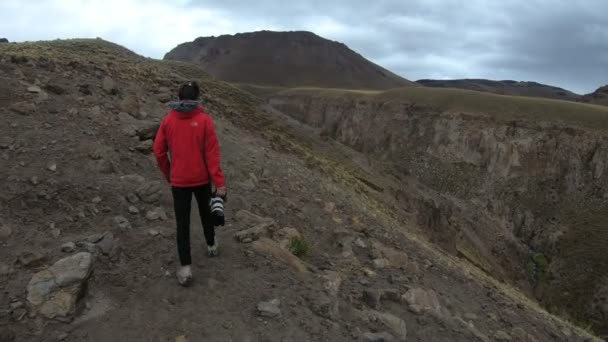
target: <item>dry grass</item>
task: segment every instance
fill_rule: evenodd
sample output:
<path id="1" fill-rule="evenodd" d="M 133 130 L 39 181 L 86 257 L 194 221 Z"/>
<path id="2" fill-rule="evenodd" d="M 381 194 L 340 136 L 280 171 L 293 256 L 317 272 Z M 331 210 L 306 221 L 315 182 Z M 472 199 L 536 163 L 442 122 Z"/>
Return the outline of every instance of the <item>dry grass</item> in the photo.
<path id="1" fill-rule="evenodd" d="M 382 92 L 376 91 L 357 91 L 337 89 L 303 88 L 296 88 L 273 92 L 268 91 L 269 95 L 289 96 L 294 95 L 322 98 L 346 98 L 357 99 L 366 98 L 388 102 L 396 102 L 412 104 L 435 112 L 453 112 L 487 116 L 497 120 L 508 121 L 517 120 L 548 123 L 561 122 L 568 125 L 604 130 L 608 129 L 608 107 L 596 105 L 549 99 L 498 95 L 468 90 L 418 87 L 410 87 L 391 90 Z"/>

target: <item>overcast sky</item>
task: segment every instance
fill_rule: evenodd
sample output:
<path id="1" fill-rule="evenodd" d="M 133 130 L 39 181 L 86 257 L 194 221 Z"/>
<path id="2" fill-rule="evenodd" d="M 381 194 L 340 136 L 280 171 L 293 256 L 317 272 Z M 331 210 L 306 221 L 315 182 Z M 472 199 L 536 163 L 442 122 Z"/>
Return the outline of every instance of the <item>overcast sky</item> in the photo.
<path id="1" fill-rule="evenodd" d="M 0 36 L 15 41 L 86 37 L 100 37 L 118 43 L 146 56 L 160 58 L 177 44 L 199 37 L 262 30 L 303 30 L 312 31 L 326 38 L 342 42 L 369 59 L 411 80 L 426 78 L 478 78 L 528 80 L 560 86 L 579 93 L 587 93 L 608 82 L 608 0 L 310 0 L 303 1 L 275 0 L 100 0 L 0 0 Z"/>

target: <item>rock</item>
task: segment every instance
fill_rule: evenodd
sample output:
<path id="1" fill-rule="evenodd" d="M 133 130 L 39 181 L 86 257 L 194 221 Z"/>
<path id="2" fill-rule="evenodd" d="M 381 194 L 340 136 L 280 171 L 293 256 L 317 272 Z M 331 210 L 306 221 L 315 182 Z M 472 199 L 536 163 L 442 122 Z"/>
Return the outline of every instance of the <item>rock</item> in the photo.
<path id="1" fill-rule="evenodd" d="M 267 235 L 269 230 L 269 226 L 273 223 L 261 223 L 254 227 L 240 231 L 234 234 L 236 240 L 242 243 L 248 243 L 245 241 L 251 242 L 257 240 L 262 237 Z"/>
<path id="2" fill-rule="evenodd" d="M 96 245 L 99 249 L 103 255 L 110 256 L 113 254 L 115 245 L 115 241 L 113 233 L 109 232 L 105 234 L 104 234 L 103 238 L 98 242 L 97 241 Z"/>
<path id="3" fill-rule="evenodd" d="M 339 306 L 339 302 L 337 298 L 332 298 L 324 294 L 319 295 L 315 295 L 315 298 L 309 299 L 310 305 L 310 309 L 317 315 L 324 318 L 331 320 L 338 320 L 340 316 Z"/>
<path id="4" fill-rule="evenodd" d="M 155 237 L 156 236 L 160 235 L 160 231 L 159 231 L 155 229 L 150 229 L 149 231 L 148 229 L 148 234 Z"/>
<path id="5" fill-rule="evenodd" d="M 399 291 L 394 289 L 385 289 L 379 292 L 381 292 L 381 299 L 393 302 L 400 302 L 401 298 Z"/>
<path id="6" fill-rule="evenodd" d="M 392 331 L 397 335 L 397 340 L 402 341 L 406 341 L 407 335 L 407 330 L 406 323 L 400 318 L 392 314 L 388 313 L 381 312 L 375 311 L 371 311 L 369 316 L 373 319 L 381 322 Z"/>
<path id="7" fill-rule="evenodd" d="M 378 309 L 380 306 L 381 296 L 381 292 L 377 290 L 371 289 L 367 289 L 363 291 L 362 299 L 370 308 L 374 309 Z"/>
<path id="8" fill-rule="evenodd" d="M 270 225 L 274 224 L 274 220 L 271 218 L 265 218 L 252 213 L 246 210 L 240 210 L 236 213 L 235 217 L 237 221 L 243 227 L 251 227 L 256 226 L 263 223 Z"/>
<path id="9" fill-rule="evenodd" d="M 55 172 L 57 169 L 57 164 L 54 162 L 49 162 L 47 165 L 47 169 L 50 171 Z"/>
<path id="10" fill-rule="evenodd" d="M 18 259 L 19 262 L 22 266 L 27 267 L 36 267 L 42 265 L 46 260 L 46 256 L 39 252 L 25 252 L 21 254 L 21 255 Z"/>
<path id="11" fill-rule="evenodd" d="M 159 102 L 164 103 L 170 102 L 172 97 L 170 93 L 161 93 L 156 96 Z"/>
<path id="12" fill-rule="evenodd" d="M 126 198 L 129 203 L 136 204 L 139 202 L 139 199 L 136 194 L 132 193 L 129 193 Z"/>
<path id="13" fill-rule="evenodd" d="M 168 219 L 166 214 L 164 210 L 160 207 L 156 207 L 153 211 L 148 211 L 145 218 L 151 221 L 160 220 L 165 221 Z"/>
<path id="14" fill-rule="evenodd" d="M 257 311 L 260 316 L 264 317 L 273 318 L 280 317 L 281 315 L 281 311 L 279 307 L 281 303 L 279 299 L 273 299 L 273 300 L 266 302 L 260 302 L 257 306 Z"/>
<path id="15" fill-rule="evenodd" d="M 424 312 L 430 312 L 439 315 L 442 313 L 442 308 L 440 304 L 436 293 L 432 290 L 425 290 L 421 288 L 413 288 L 406 292 L 402 297 L 402 301 L 408 304 L 411 311 L 417 314 L 421 314 Z"/>
<path id="16" fill-rule="evenodd" d="M 303 262 L 299 258 L 295 256 L 290 252 L 283 249 L 275 242 L 267 238 L 262 238 L 258 240 L 253 242 L 252 245 L 253 250 L 261 254 L 265 255 L 269 255 L 281 262 L 287 265 L 294 270 L 298 272 L 307 272 L 307 268 Z"/>
<path id="17" fill-rule="evenodd" d="M 342 282 L 342 276 L 338 272 L 332 271 L 326 271 L 323 277 L 325 280 L 324 287 L 326 291 L 329 295 L 333 297 L 337 297 L 339 293 Z"/>
<path id="18" fill-rule="evenodd" d="M 512 340 L 511 336 L 506 333 L 506 332 L 500 330 L 495 333 L 494 338 L 498 341 L 510 341 Z"/>
<path id="19" fill-rule="evenodd" d="M 51 231 L 51 236 L 55 239 L 59 238 L 61 234 L 61 230 L 57 228 L 52 228 Z"/>
<path id="20" fill-rule="evenodd" d="M 180 335 L 175 338 L 175 342 L 189 342 L 186 336 L 184 335 Z"/>
<path id="21" fill-rule="evenodd" d="M 162 188 L 160 182 L 154 181 L 148 182 L 142 184 L 137 188 L 136 193 L 140 200 L 146 203 L 151 204 L 159 201 L 161 196 Z"/>
<path id="22" fill-rule="evenodd" d="M 51 319 L 60 317 L 64 318 L 74 313 L 77 300 L 81 295 L 92 269 L 93 258 L 91 254 L 86 252 L 81 252 L 58 261 L 49 268 L 34 274 L 27 287 L 27 300 L 33 307 L 38 308 L 39 312 L 44 316 Z"/>
<path id="23" fill-rule="evenodd" d="M 101 203 L 102 200 L 101 197 L 97 196 L 92 199 L 92 203 L 97 204 Z"/>
<path id="24" fill-rule="evenodd" d="M 99 118 L 102 116 L 102 112 L 101 107 L 97 106 L 93 106 L 88 112 L 88 118 L 93 119 Z"/>
<path id="25" fill-rule="evenodd" d="M 32 176 L 30 179 L 31 184 L 33 185 L 37 185 L 39 184 L 39 180 L 37 176 Z"/>
<path id="26" fill-rule="evenodd" d="M 53 94 L 58 95 L 62 95 L 66 93 L 67 92 L 66 89 L 59 85 L 55 84 L 46 84 L 45 86 L 44 84 L 44 89 L 48 91 Z"/>
<path id="27" fill-rule="evenodd" d="M 362 271 L 365 275 L 366 276 L 370 278 L 373 278 L 377 276 L 377 273 L 372 270 L 368 268 L 362 268 Z"/>
<path id="28" fill-rule="evenodd" d="M 65 253 L 73 253 L 76 249 L 76 244 L 73 242 L 67 242 L 61 246 L 61 251 Z"/>
<path id="29" fill-rule="evenodd" d="M 8 265 L 4 263 L 0 263 L 0 277 L 3 277 L 11 274 L 12 272 L 11 267 Z"/>
<path id="30" fill-rule="evenodd" d="M 65 333 L 60 333 L 57 337 L 58 340 L 61 341 L 66 340 L 69 336 L 69 334 Z"/>
<path id="31" fill-rule="evenodd" d="M 16 310 L 24 307 L 25 306 L 23 302 L 19 301 L 16 302 L 12 303 L 11 302 L 10 306 L 12 310 Z"/>
<path id="32" fill-rule="evenodd" d="M 379 333 L 375 333 L 367 332 L 362 335 L 361 340 L 363 342 L 395 342 L 396 340 L 394 336 L 386 332 Z"/>
<path id="33" fill-rule="evenodd" d="M 117 227 L 124 230 L 129 229 L 131 229 L 131 225 L 129 221 L 125 217 L 121 216 L 116 216 L 115 218 L 114 216 L 114 221 Z"/>
<path id="34" fill-rule="evenodd" d="M 153 149 L 153 141 L 151 140 L 147 140 L 140 142 L 136 147 L 135 145 L 135 150 L 141 153 L 146 154 L 151 153 Z"/>
<path id="35" fill-rule="evenodd" d="M 38 86 L 29 86 L 27 89 L 28 92 L 31 93 L 40 93 L 42 91 L 40 87 Z"/>
<path id="36" fill-rule="evenodd" d="M 18 102 L 13 104 L 8 108 L 12 111 L 19 114 L 24 115 L 31 115 L 35 113 L 37 109 L 35 104 L 34 103 L 26 102 Z"/>
<path id="37" fill-rule="evenodd" d="M 120 103 L 119 107 L 120 111 L 125 112 L 129 115 L 137 119 L 138 119 L 142 118 L 139 116 L 140 110 L 140 105 L 137 96 L 130 94 L 125 97 Z"/>
<path id="38" fill-rule="evenodd" d="M 12 234 L 12 230 L 10 226 L 6 225 L 2 225 L 1 227 L 0 225 L 0 241 L 7 240 Z"/>
<path id="39" fill-rule="evenodd" d="M 466 313 L 464 316 L 465 319 L 471 321 L 475 321 L 479 318 L 478 317 L 476 314 L 472 313 Z"/>
<path id="40" fill-rule="evenodd" d="M 406 253 L 400 251 L 393 248 L 388 247 L 378 242 L 372 242 L 373 254 L 378 259 L 384 259 L 388 260 L 388 265 L 399 268 L 403 268 L 408 267 L 409 259 Z"/>
<path id="41" fill-rule="evenodd" d="M 278 241 L 281 248 L 288 249 L 290 242 L 295 238 L 301 238 L 301 235 L 297 229 L 288 227 L 286 227 L 274 233 L 274 239 Z"/>
<path id="42" fill-rule="evenodd" d="M 324 207 L 324 211 L 331 214 L 332 213 L 336 212 L 335 211 L 336 206 L 335 203 L 331 202 L 326 202 Z"/>
<path id="43" fill-rule="evenodd" d="M 154 140 L 157 132 L 160 126 L 160 123 L 152 121 L 138 120 L 134 126 L 135 134 L 141 141 L 150 140 Z"/>
<path id="44" fill-rule="evenodd" d="M 15 141 L 13 138 L 5 136 L 5 137 L 0 138 L 0 149 L 8 149 L 12 146 Z"/>
<path id="45" fill-rule="evenodd" d="M 108 77 L 104 77 L 103 81 L 102 82 L 102 88 L 107 94 L 114 95 L 118 94 L 118 90 L 116 87 L 115 83 L 112 78 Z"/>
<path id="46" fill-rule="evenodd" d="M 135 214 L 139 214 L 139 212 L 140 212 L 138 208 L 134 206 L 129 206 L 128 210 L 130 214 L 137 215 Z"/>
<path id="47" fill-rule="evenodd" d="M 357 238 L 354 242 L 355 246 L 359 247 L 360 248 L 367 248 L 367 246 L 364 241 L 360 238 Z"/>
<path id="48" fill-rule="evenodd" d="M 382 269 L 388 267 L 390 264 L 388 260 L 383 258 L 378 258 L 380 259 L 374 259 L 373 261 L 374 267 L 378 269 Z"/>

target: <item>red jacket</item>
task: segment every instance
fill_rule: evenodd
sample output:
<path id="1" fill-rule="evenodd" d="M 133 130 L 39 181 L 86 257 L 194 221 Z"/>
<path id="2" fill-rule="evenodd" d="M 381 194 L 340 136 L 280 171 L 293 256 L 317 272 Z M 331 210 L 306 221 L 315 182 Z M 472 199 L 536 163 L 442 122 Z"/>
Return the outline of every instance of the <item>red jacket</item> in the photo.
<path id="1" fill-rule="evenodd" d="M 159 167 L 167 180 L 175 187 L 191 187 L 209 184 L 211 180 L 217 188 L 225 186 L 225 179 L 220 166 L 220 152 L 219 143 L 211 117 L 200 107 L 190 112 L 179 112 L 171 110 L 161 123 L 154 142 L 154 153 Z"/>

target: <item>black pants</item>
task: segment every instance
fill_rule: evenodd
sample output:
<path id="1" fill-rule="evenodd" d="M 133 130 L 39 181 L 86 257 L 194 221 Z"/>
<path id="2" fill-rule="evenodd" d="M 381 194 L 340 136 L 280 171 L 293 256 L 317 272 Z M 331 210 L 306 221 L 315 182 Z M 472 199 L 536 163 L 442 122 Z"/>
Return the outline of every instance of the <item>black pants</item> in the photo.
<path id="1" fill-rule="evenodd" d="M 174 206 L 177 229 L 177 244 L 180 261 L 182 266 L 191 265 L 190 238 L 190 220 L 192 193 L 195 196 L 198 204 L 200 216 L 204 231 L 204 235 L 208 246 L 215 245 L 215 233 L 212 216 L 209 205 L 211 190 L 209 185 L 195 187 L 183 188 L 172 187 L 172 191 L 174 202 Z"/>

